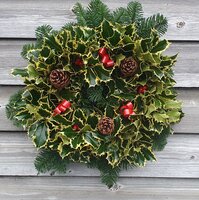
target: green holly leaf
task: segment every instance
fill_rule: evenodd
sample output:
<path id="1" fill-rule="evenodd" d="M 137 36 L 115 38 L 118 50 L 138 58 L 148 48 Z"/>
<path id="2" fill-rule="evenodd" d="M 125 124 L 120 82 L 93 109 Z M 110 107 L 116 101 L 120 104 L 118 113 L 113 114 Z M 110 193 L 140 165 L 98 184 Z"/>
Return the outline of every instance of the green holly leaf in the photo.
<path id="1" fill-rule="evenodd" d="M 111 23 L 106 20 L 104 20 L 101 25 L 102 32 L 102 36 L 104 39 L 108 39 L 108 38 L 112 37 L 114 32 L 113 31 L 113 27 Z"/>
<path id="2" fill-rule="evenodd" d="M 28 70 L 26 69 L 13 69 L 11 73 L 13 74 L 11 75 L 17 76 L 18 75 L 22 77 L 27 77 L 28 75 Z"/>
<path id="3" fill-rule="evenodd" d="M 16 114 L 15 117 L 17 120 L 22 121 L 26 121 L 32 117 L 32 115 L 26 110 L 22 110 Z"/>
<path id="4" fill-rule="evenodd" d="M 147 160 L 156 160 L 155 156 L 150 148 L 142 148 L 141 150 L 144 156 Z"/>
<path id="5" fill-rule="evenodd" d="M 152 48 L 151 53 L 154 53 L 161 52 L 167 49 L 170 43 L 165 39 L 166 40 L 163 40 L 158 43 Z"/>
<path id="6" fill-rule="evenodd" d="M 115 134 L 115 135 L 119 133 L 120 132 L 121 124 L 121 120 L 120 116 L 116 116 L 118 117 L 114 118 L 114 127 L 115 125 L 113 134 Z"/>
<path id="7" fill-rule="evenodd" d="M 88 67 L 85 73 L 85 79 L 89 84 L 91 86 L 95 86 L 97 83 L 96 75 L 93 69 L 94 68 L 89 67 L 91 68 Z"/>
<path id="8" fill-rule="evenodd" d="M 71 121 L 67 120 L 65 116 L 64 118 L 62 115 L 55 115 L 57 116 L 53 116 L 53 119 L 52 117 L 51 121 L 55 121 L 57 123 L 61 124 L 65 126 L 67 126 L 71 125 Z"/>
<path id="9" fill-rule="evenodd" d="M 87 120 L 87 123 L 92 127 L 90 128 L 95 129 L 97 125 L 98 121 L 98 118 L 94 115 L 90 115 Z"/>
<path id="10" fill-rule="evenodd" d="M 107 104 L 105 111 L 105 115 L 108 117 L 113 118 L 115 113 L 114 110 L 114 108 L 112 106 L 108 105 Z"/>
<path id="11" fill-rule="evenodd" d="M 86 132 L 83 136 L 84 139 L 86 143 L 90 145 L 96 149 L 97 148 L 98 148 L 100 143 L 99 142 L 95 136 L 94 138 L 94 134 L 91 132 Z"/>
<path id="12" fill-rule="evenodd" d="M 83 140 L 82 135 L 78 135 L 72 139 L 71 142 L 71 147 L 75 149 L 80 148 L 78 147 L 82 146 L 82 144 Z"/>
<path id="13" fill-rule="evenodd" d="M 29 66 L 28 64 L 27 71 L 28 74 L 30 79 L 35 79 L 39 78 L 39 74 L 36 70 L 34 66 L 31 64 Z"/>
<path id="14" fill-rule="evenodd" d="M 77 133 L 72 129 L 72 126 L 69 126 L 62 131 L 64 135 L 71 139 L 72 138 L 74 138 L 75 137 Z"/>
<path id="15" fill-rule="evenodd" d="M 98 80 L 98 81 L 102 80 L 100 81 L 106 81 L 110 80 L 111 70 L 107 70 L 103 67 L 99 65 L 98 65 L 94 67 L 94 70 Z"/>
<path id="16" fill-rule="evenodd" d="M 181 118 L 182 113 L 180 111 L 176 110 L 169 110 L 171 111 L 167 111 L 167 114 L 169 118 L 169 122 L 171 123 L 175 123 L 179 121 Z"/>
<path id="17" fill-rule="evenodd" d="M 158 122 L 166 122 L 166 121 L 169 117 L 167 114 L 163 113 L 164 114 L 160 113 L 153 113 L 153 115 L 154 119 Z"/>
<path id="18" fill-rule="evenodd" d="M 47 143 L 49 135 L 49 129 L 45 122 L 43 121 L 38 121 L 34 123 L 29 127 L 28 133 L 29 135 L 33 140 L 36 146 L 36 147 L 41 148 Z"/>
<path id="19" fill-rule="evenodd" d="M 164 72 L 161 70 L 157 68 L 152 69 L 154 70 L 154 74 L 161 80 L 164 75 Z"/>
<path id="20" fill-rule="evenodd" d="M 97 66 L 91 67 L 88 66 L 86 70 L 85 75 L 86 80 L 89 84 L 89 86 L 93 86 L 97 85 L 100 81 L 107 81 L 111 80 L 111 70 L 106 70 L 103 66 L 99 65 L 95 65 Z"/>
<path id="21" fill-rule="evenodd" d="M 120 36 L 121 34 L 117 31 L 115 30 L 113 35 L 111 35 L 113 36 L 109 38 L 109 40 L 110 44 L 114 47 L 117 46 L 117 45 L 119 42 L 121 38 Z"/>
<path id="22" fill-rule="evenodd" d="M 164 108 L 167 109 L 180 109 L 182 105 L 182 103 L 180 101 L 174 100 L 168 98 L 164 98 Z"/>
<path id="23" fill-rule="evenodd" d="M 135 161 L 137 165 L 138 163 L 138 166 L 144 166 L 145 164 L 145 158 L 143 154 L 139 151 L 136 151 L 134 155 L 134 163 Z"/>

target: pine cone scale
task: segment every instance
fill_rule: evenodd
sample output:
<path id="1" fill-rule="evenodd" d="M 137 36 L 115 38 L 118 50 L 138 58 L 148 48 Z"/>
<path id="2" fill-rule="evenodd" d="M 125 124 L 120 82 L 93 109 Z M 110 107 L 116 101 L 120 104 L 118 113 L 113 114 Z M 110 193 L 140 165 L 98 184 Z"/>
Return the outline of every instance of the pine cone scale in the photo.
<path id="1" fill-rule="evenodd" d="M 70 77 L 68 73 L 60 69 L 56 69 L 52 71 L 51 70 L 50 77 L 50 82 L 54 87 L 58 89 L 62 89 L 67 86 L 69 85 L 70 81 Z"/>
<path id="2" fill-rule="evenodd" d="M 124 61 L 123 59 L 120 65 L 120 69 L 123 76 L 125 77 L 129 77 L 135 75 L 136 71 L 137 73 L 138 68 L 138 64 L 136 60 L 131 57 L 127 57 L 129 58 L 125 58 Z"/>
<path id="3" fill-rule="evenodd" d="M 98 129 L 101 134 L 106 135 L 111 134 L 114 130 L 114 123 L 113 119 L 112 119 L 108 117 L 105 117 L 101 118 L 98 124 Z"/>

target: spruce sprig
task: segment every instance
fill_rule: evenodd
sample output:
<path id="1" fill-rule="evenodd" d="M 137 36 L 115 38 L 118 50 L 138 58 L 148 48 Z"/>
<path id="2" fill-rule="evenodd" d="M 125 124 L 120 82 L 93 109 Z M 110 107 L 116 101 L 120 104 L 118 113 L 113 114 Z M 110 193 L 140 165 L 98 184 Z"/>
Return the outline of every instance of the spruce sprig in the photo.
<path id="1" fill-rule="evenodd" d="M 35 159 L 35 163 L 34 161 L 35 167 L 39 173 L 42 173 L 51 172 L 51 174 L 54 174 L 55 172 L 60 173 L 66 173 L 67 167 L 69 163 L 69 162 L 66 158 L 64 159 L 61 158 L 59 154 L 55 151 L 50 150 L 46 149 L 42 149 L 44 150 L 41 150 Z"/>
<path id="2" fill-rule="evenodd" d="M 78 25 L 82 26 L 86 26 L 94 28 L 100 25 L 104 19 L 111 21 L 111 22 L 123 24 L 135 23 L 137 27 L 139 36 L 143 37 L 144 38 L 149 37 L 152 30 L 152 29 L 156 29 L 160 36 L 166 33 L 168 25 L 167 20 L 163 15 L 159 14 L 154 15 L 147 18 L 143 18 L 143 11 L 141 3 L 134 1 L 130 2 L 127 6 L 127 8 L 123 8 L 123 7 L 118 8 L 112 12 L 109 9 L 101 0 L 91 0 L 91 1 L 87 8 L 85 8 L 79 3 L 78 3 L 74 6 L 73 11 L 76 16 L 77 21 Z"/>

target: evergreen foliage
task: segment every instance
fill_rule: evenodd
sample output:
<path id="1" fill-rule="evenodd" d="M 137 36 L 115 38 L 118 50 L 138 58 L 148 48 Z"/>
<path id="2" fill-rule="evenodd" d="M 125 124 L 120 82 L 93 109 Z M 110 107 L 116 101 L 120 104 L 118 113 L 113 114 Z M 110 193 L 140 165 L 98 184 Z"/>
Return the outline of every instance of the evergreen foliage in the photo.
<path id="1" fill-rule="evenodd" d="M 6 114 L 8 119 L 12 120 L 14 125 L 18 127 L 22 127 L 23 126 L 22 121 L 18 118 L 16 118 L 16 115 L 19 111 L 20 113 L 21 107 L 25 105 L 23 101 L 22 100 L 22 96 L 23 90 L 20 90 L 18 91 L 10 97 L 9 102 L 9 104 L 7 104 L 6 109 Z"/>
<path id="2" fill-rule="evenodd" d="M 147 161 L 155 160 L 154 150 L 162 150 L 167 142 L 167 137 L 172 133 L 171 124 L 179 122 L 183 115 L 180 101 L 176 100 L 177 95 L 173 88 L 175 82 L 172 67 L 176 61 L 176 56 L 167 56 L 162 53 L 169 47 L 169 41 L 160 39 L 160 35 L 165 34 L 167 27 L 167 19 L 159 14 L 144 19 L 141 3 L 131 1 L 126 8 L 118 8 L 111 12 L 107 6 L 99 0 L 93 0 L 85 9 L 80 3 L 76 4 L 73 10 L 77 17 L 77 23 L 66 24 L 60 31 L 54 31 L 50 25 L 44 25 L 37 28 L 36 33 L 37 40 L 35 44 L 24 45 L 21 55 L 28 60 L 28 66 L 24 69 L 13 69 L 13 75 L 22 77 L 25 85 L 24 89 L 11 98 L 6 108 L 8 117 L 17 125 L 23 126 L 35 145 L 40 151 L 35 161 L 35 166 L 38 172 L 44 173 L 48 171 L 54 172 L 65 173 L 69 162 L 82 162 L 93 168 L 98 168 L 101 175 L 102 182 L 111 187 L 116 183 L 120 171 L 135 166 L 144 166 Z M 64 88 L 54 87 L 51 83 L 49 78 L 52 70 L 61 70 L 60 77 L 66 79 L 61 75 L 67 73 L 67 83 Z M 105 136 L 100 133 L 98 125 L 100 121 L 104 116 L 111 119 L 112 125 L 110 134 Z M 108 68 L 102 62 L 99 52 L 104 46 L 109 58 L 114 62 L 114 66 Z M 55 115 L 54 110 L 64 108 L 59 106 L 64 99 L 72 103 L 71 107 Z M 133 113 L 127 117 L 124 116 L 122 108 L 128 103 L 132 104 Z M 133 64 L 136 65 L 135 72 L 132 76 L 125 77 L 121 70 L 121 65 L 127 72 Z M 104 128 L 110 129 L 105 121 Z M 140 87 L 147 88 L 138 92 Z"/>
<path id="3" fill-rule="evenodd" d="M 99 0 L 91 0 L 90 4 L 88 6 L 86 10 L 80 3 L 78 3 L 74 6 L 73 11 L 75 13 L 77 21 L 80 26 L 96 27 L 100 25 L 104 19 L 109 20 L 116 23 L 125 24 L 135 23 L 138 29 L 138 32 L 140 36 L 145 38 L 150 36 L 152 29 L 156 29 L 160 36 L 166 33 L 168 25 L 167 20 L 163 15 L 159 14 L 159 13 L 150 17 L 146 18 L 143 17 L 143 12 L 142 5 L 138 2 L 134 1 L 130 2 L 127 6 L 127 8 L 123 8 L 123 7 L 118 8 L 112 12 L 109 9 L 104 3 Z"/>
<path id="4" fill-rule="evenodd" d="M 51 172 L 51 174 L 54 174 L 55 172 L 60 173 L 66 173 L 68 164 L 69 164 L 69 160 L 65 159 L 67 158 L 63 159 L 62 159 L 56 151 L 49 150 L 47 149 L 43 149 L 42 151 L 41 149 L 37 156 L 35 160 L 35 167 L 39 173 L 42 173 Z"/>

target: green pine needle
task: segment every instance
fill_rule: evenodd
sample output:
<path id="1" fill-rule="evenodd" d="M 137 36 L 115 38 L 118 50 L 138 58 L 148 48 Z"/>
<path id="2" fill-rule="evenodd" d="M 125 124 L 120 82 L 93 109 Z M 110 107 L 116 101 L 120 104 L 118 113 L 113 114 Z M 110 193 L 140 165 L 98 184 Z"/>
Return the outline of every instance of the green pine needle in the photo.
<path id="1" fill-rule="evenodd" d="M 143 11 L 141 3 L 137 2 L 138 1 L 133 1 L 128 4 L 127 8 L 118 8 L 111 13 L 111 12 L 107 6 L 100 0 L 91 0 L 90 4 L 88 5 L 87 9 L 83 8 L 83 6 L 79 3 L 78 3 L 74 6 L 73 11 L 76 16 L 78 24 L 82 26 L 96 27 L 100 25 L 104 19 L 110 20 L 110 21 L 122 24 L 126 24 L 135 23 L 138 29 L 138 33 L 141 37 L 145 38 L 150 37 L 150 34 L 152 29 L 156 29 L 160 36 L 166 33 L 168 26 L 167 20 L 163 15 L 159 14 L 146 18 L 143 17 Z"/>
<path id="2" fill-rule="evenodd" d="M 45 37 L 49 37 L 47 36 L 52 32 L 53 28 L 49 25 L 41 25 L 43 26 L 39 26 L 36 30 L 35 33 L 37 40 L 41 40 L 42 41 Z"/>
<path id="3" fill-rule="evenodd" d="M 119 166 L 114 168 L 107 162 L 106 158 L 97 159 L 95 158 L 96 159 L 91 159 L 90 163 L 87 163 L 87 166 L 90 168 L 98 168 L 98 169 L 100 172 L 100 176 L 102 183 L 106 184 L 108 188 L 110 188 L 114 186 L 117 182 L 121 168 Z"/>
<path id="4" fill-rule="evenodd" d="M 99 26 L 104 19 L 110 20 L 109 19 L 111 18 L 110 11 L 107 5 L 106 5 L 99 0 L 92 0 L 88 6 L 87 13 L 88 18 L 87 23 L 88 26 L 91 27 L 95 27 Z"/>
<path id="5" fill-rule="evenodd" d="M 89 101 L 93 102 L 94 103 L 102 101 L 104 101 L 103 92 L 103 87 L 101 86 L 94 86 L 96 87 L 92 87 L 88 88 L 87 93 Z"/>
<path id="6" fill-rule="evenodd" d="M 152 30 L 153 29 L 157 30 L 157 31 L 159 34 L 161 36 L 166 33 L 168 27 L 168 23 L 166 17 L 162 16 L 164 15 L 158 14 L 156 15 L 154 15 L 145 19 L 142 19 L 138 27 L 139 31 L 139 35 L 144 38 L 149 37 L 150 37 L 150 34 Z"/>
<path id="7" fill-rule="evenodd" d="M 35 44 L 31 43 L 33 44 L 25 44 L 22 49 L 21 54 L 21 55 L 24 59 L 28 59 L 27 56 L 27 55 L 30 50 L 34 50 L 35 48 Z"/>
<path id="8" fill-rule="evenodd" d="M 88 25 L 87 24 L 87 12 L 80 3 L 76 3 L 72 10 L 73 12 L 76 16 L 77 21 L 79 25 L 84 26 Z"/>
<path id="9" fill-rule="evenodd" d="M 82 26 L 95 27 L 99 26 L 104 19 L 110 20 L 112 17 L 110 13 L 110 11 L 107 5 L 106 5 L 100 0 L 91 0 L 91 1 L 88 6 L 87 9 L 84 9 L 82 5 L 79 3 L 78 3 L 74 6 L 73 11 L 76 16 L 78 23 L 78 24 Z"/>
<path id="10" fill-rule="evenodd" d="M 141 3 L 137 2 L 130 2 L 127 7 L 127 11 L 131 19 L 131 20 L 132 23 L 137 22 L 135 23 L 139 22 L 139 20 L 143 18 L 143 11 Z"/>
<path id="11" fill-rule="evenodd" d="M 121 7 L 119 8 L 118 8 L 114 11 L 113 12 L 112 17 L 114 21 L 115 22 L 119 23 L 123 24 L 121 23 L 127 24 L 131 23 L 131 19 L 126 9 Z"/>
<path id="12" fill-rule="evenodd" d="M 37 169 L 39 173 L 45 173 L 51 171 L 49 172 L 55 173 L 53 172 L 62 173 L 66 173 L 67 167 L 67 166 L 69 163 L 70 162 L 66 159 L 62 159 L 56 151 L 48 150 L 41 150 L 40 152 L 35 159 L 34 165 L 35 163 L 35 168 Z"/>
<path id="13" fill-rule="evenodd" d="M 22 104 L 24 104 L 24 102 L 22 100 L 22 96 L 23 90 L 19 90 L 19 91 L 10 97 L 9 102 L 6 106 L 6 114 L 8 119 L 12 120 L 13 124 L 18 127 L 22 127 L 22 125 L 21 121 L 16 119 L 16 117 L 15 119 L 16 112 L 17 114 L 20 109 Z"/>
<path id="14" fill-rule="evenodd" d="M 167 139 L 172 132 L 171 128 L 169 127 L 165 127 L 167 128 L 164 128 L 162 132 L 158 135 L 158 134 L 155 135 L 153 139 L 153 150 L 160 151 L 162 151 L 166 145 L 167 143 Z"/>

